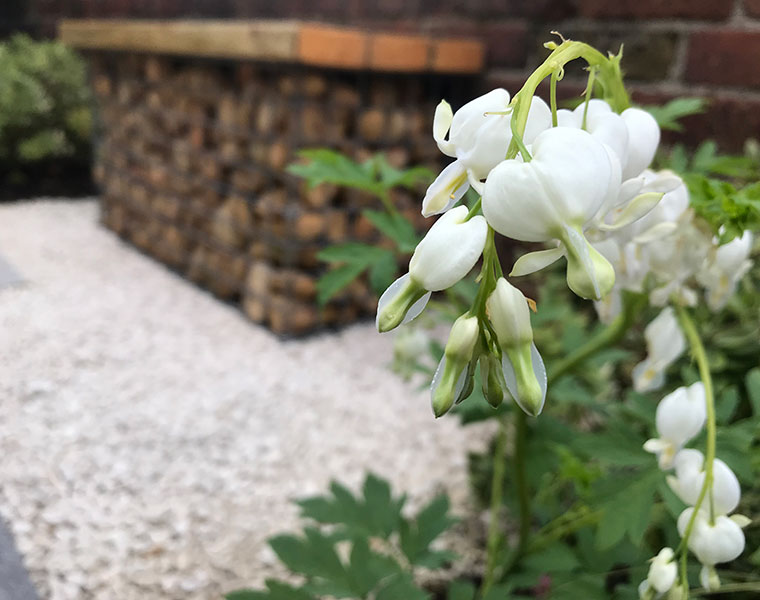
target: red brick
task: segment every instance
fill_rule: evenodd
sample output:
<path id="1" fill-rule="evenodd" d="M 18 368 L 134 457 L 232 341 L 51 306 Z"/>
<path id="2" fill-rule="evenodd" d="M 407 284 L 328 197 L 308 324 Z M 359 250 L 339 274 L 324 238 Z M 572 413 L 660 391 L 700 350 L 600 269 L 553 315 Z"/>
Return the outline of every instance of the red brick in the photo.
<path id="1" fill-rule="evenodd" d="M 482 30 L 483 40 L 487 48 L 487 65 L 494 67 L 522 67 L 526 64 L 528 45 L 528 33 L 526 24 L 522 22 L 505 22 L 486 25 Z"/>
<path id="2" fill-rule="evenodd" d="M 686 78 L 688 82 L 747 87 L 760 87 L 760 31 L 724 30 L 707 30 L 695 32 L 690 35 L 686 71 Z"/>
<path id="3" fill-rule="evenodd" d="M 744 0 L 744 10 L 746 14 L 752 17 L 756 18 L 760 18 L 760 0 Z"/>
<path id="4" fill-rule="evenodd" d="M 725 20 L 730 14 L 735 0 L 579 0 L 578 5 L 579 13 L 583 16 L 594 18 L 674 18 L 712 20 Z"/>

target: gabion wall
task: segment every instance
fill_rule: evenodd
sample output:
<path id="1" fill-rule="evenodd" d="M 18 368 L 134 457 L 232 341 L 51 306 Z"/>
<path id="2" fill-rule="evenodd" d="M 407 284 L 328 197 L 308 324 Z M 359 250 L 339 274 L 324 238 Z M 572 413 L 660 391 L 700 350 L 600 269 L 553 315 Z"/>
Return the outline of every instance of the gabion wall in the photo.
<path id="1" fill-rule="evenodd" d="M 325 326 L 343 324 L 374 313 L 377 297 L 359 280 L 323 309 L 316 307 L 316 281 L 326 267 L 315 256 L 324 246 L 349 241 L 377 242 L 377 233 L 360 212 L 376 203 L 371 197 L 325 185 L 311 189 L 284 171 L 299 148 L 330 146 L 361 160 L 381 150 L 396 167 L 423 164 L 439 169 L 440 155 L 431 137 L 433 108 L 442 96 L 458 105 L 473 85 L 467 76 L 355 72 L 290 65 L 138 55 L 133 53 L 87 52 L 102 123 L 95 173 L 102 190 L 102 221 L 128 241 L 225 300 L 240 301 L 247 316 L 281 334 L 301 334 Z M 400 210 L 421 227 L 420 194 L 398 192 L 393 199 Z"/>

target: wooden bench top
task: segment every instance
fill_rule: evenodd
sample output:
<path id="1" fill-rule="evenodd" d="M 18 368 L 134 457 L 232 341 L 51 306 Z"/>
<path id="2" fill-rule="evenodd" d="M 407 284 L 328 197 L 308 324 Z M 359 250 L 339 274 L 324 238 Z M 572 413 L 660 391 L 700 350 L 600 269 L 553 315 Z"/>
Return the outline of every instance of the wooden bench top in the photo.
<path id="1" fill-rule="evenodd" d="M 285 62 L 355 70 L 363 69 L 398 72 L 479 73 L 483 67 L 484 47 L 478 40 L 376 32 L 355 28 L 299 21 L 264 20 L 246 21 L 171 20 L 163 21 L 135 20 L 76 20 L 66 19 L 59 24 L 59 39 L 73 47 L 81 49 L 127 51 L 160 54 Z"/>

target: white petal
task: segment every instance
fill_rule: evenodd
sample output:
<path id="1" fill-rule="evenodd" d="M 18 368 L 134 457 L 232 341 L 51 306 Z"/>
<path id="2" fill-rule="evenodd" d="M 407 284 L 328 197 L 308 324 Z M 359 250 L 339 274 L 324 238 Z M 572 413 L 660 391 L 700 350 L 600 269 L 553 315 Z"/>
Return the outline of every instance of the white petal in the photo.
<path id="1" fill-rule="evenodd" d="M 647 244 L 665 237 L 669 236 L 677 230 L 677 224 L 673 222 L 660 222 L 638 236 L 634 237 L 634 241 L 639 244 Z"/>
<path id="2" fill-rule="evenodd" d="M 663 196 L 662 193 L 651 192 L 640 195 L 631 200 L 629 204 L 616 211 L 611 225 L 600 225 L 600 229 L 605 230 L 612 230 L 619 229 L 628 225 L 641 218 L 648 213 L 659 203 Z"/>
<path id="3" fill-rule="evenodd" d="M 542 358 L 534 343 L 531 343 L 531 358 L 533 369 L 542 392 L 542 398 L 541 403 L 536 415 L 540 414 L 543 409 L 546 398 L 547 380 L 546 369 Z M 533 414 L 523 406 L 519 395 L 516 377 L 514 369 L 506 353 L 502 354 L 502 367 L 506 385 L 509 392 L 520 407 L 528 414 Z"/>
<path id="4" fill-rule="evenodd" d="M 563 256 L 564 252 L 561 247 L 531 252 L 523 255 L 514 264 L 509 276 L 522 276 L 536 272 L 548 266 L 556 261 Z"/>
<path id="5" fill-rule="evenodd" d="M 449 156 L 455 156 L 455 147 L 450 141 L 446 141 L 445 137 L 451 126 L 453 115 L 451 107 L 445 100 L 441 100 L 435 110 L 433 125 L 433 136 L 441 152 Z"/>
<path id="6" fill-rule="evenodd" d="M 385 307 L 399 292 L 407 283 L 410 278 L 410 274 L 406 273 L 393 282 L 383 293 L 379 298 L 376 319 L 376 328 L 379 328 L 379 316 Z M 430 291 L 412 305 L 407 312 L 401 324 L 407 323 L 414 319 L 423 311 L 431 296 Z"/>
<path id="7" fill-rule="evenodd" d="M 664 397 L 658 405 L 656 412 L 656 422 L 658 432 L 663 439 L 671 442 L 674 446 L 681 447 L 700 432 L 706 420 L 706 403 L 704 391 L 704 387 L 700 381 L 688 388 L 681 387 Z"/>
<path id="8" fill-rule="evenodd" d="M 660 140 L 660 131 L 657 122 L 648 112 L 635 108 L 627 108 L 621 115 L 629 131 L 629 138 L 627 162 L 623 169 L 623 180 L 639 175 L 652 162 Z"/>
<path id="9" fill-rule="evenodd" d="M 456 160 L 448 165 L 429 186 L 422 203 L 422 215 L 427 217 L 446 212 L 462 198 L 468 189 L 469 185 L 464 166 L 460 161 Z"/>
<path id="10" fill-rule="evenodd" d="M 469 272 L 481 256 L 487 235 L 488 225 L 485 219 L 479 215 L 465 221 L 468 211 L 467 206 L 460 206 L 450 210 L 438 219 L 418 245 L 409 263 L 410 276 L 423 287 L 430 291 L 439 291 L 452 286 Z"/>

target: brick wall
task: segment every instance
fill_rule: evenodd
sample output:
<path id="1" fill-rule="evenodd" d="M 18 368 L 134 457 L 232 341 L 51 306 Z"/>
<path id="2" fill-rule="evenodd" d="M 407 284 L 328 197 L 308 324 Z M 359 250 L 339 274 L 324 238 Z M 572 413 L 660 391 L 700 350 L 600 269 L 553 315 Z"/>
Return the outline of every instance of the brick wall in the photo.
<path id="1" fill-rule="evenodd" d="M 616 50 L 621 42 L 625 44 L 624 66 L 637 102 L 659 102 L 682 95 L 700 95 L 712 100 L 708 114 L 690 118 L 686 133 L 670 137 L 695 144 L 705 137 L 715 137 L 724 149 L 739 150 L 747 137 L 760 137 L 760 0 L 184 0 L 30 0 L 30 21 L 41 31 L 51 35 L 56 20 L 63 16 L 77 17 L 184 18 L 301 18 L 395 30 L 482 36 L 488 46 L 488 66 L 484 86 L 504 85 L 513 92 L 524 80 L 527 74 L 546 54 L 541 43 L 551 38 L 549 31 L 556 30 L 570 38 L 586 41 L 604 50 Z M 580 69 L 570 68 L 562 87 L 565 93 L 575 93 L 584 86 Z"/>

